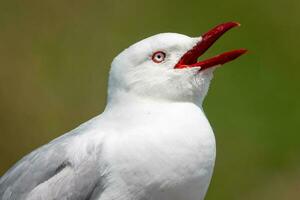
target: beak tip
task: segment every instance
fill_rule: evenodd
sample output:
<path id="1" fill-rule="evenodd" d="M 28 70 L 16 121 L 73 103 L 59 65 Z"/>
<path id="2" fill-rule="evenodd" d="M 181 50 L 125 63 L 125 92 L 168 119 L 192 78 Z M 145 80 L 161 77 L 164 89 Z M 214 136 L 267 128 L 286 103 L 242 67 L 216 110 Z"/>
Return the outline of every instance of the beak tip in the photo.
<path id="1" fill-rule="evenodd" d="M 232 22 L 238 27 L 240 27 L 242 25 L 238 22 Z"/>
<path id="2" fill-rule="evenodd" d="M 232 54 L 233 58 L 234 59 L 235 59 L 247 53 L 249 51 L 246 49 L 240 49 L 233 51 L 235 53 Z"/>
<path id="3" fill-rule="evenodd" d="M 241 49 L 240 52 L 241 50 L 241 54 L 245 54 L 249 52 L 248 51 L 247 49 Z"/>
<path id="4" fill-rule="evenodd" d="M 242 25 L 238 22 L 234 21 L 226 23 L 223 24 L 228 24 L 230 28 L 239 27 Z"/>

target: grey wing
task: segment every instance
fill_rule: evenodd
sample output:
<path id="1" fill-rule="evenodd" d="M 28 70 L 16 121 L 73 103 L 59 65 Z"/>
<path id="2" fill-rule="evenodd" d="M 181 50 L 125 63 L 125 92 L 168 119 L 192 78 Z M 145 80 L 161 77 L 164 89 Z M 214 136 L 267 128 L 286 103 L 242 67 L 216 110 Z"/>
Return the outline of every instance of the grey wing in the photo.
<path id="1" fill-rule="evenodd" d="M 17 200 L 21 199 L 34 200 L 38 200 L 70 199 L 75 200 L 90 199 L 94 192 L 98 192 L 102 189 L 101 180 L 98 163 L 100 150 L 94 147 L 89 156 L 85 156 L 83 160 L 76 164 L 71 162 L 66 153 L 67 143 L 62 139 L 48 144 L 34 151 L 19 161 L 5 174 L 0 179 L 0 200 Z"/>

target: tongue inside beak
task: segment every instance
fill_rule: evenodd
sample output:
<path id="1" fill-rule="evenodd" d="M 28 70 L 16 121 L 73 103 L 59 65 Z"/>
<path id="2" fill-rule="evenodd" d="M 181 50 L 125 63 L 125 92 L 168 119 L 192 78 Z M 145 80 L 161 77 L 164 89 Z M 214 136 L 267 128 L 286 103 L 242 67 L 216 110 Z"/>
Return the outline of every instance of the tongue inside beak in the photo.
<path id="1" fill-rule="evenodd" d="M 218 39 L 225 33 L 232 28 L 238 26 L 240 26 L 240 24 L 235 22 L 229 22 L 227 23 L 221 24 L 217 26 L 208 32 L 203 35 L 201 40 L 191 49 L 184 54 L 179 61 L 175 66 L 175 69 L 189 68 L 194 67 L 201 67 L 200 71 L 219 65 L 222 65 L 237 58 L 247 52 L 247 50 L 243 49 L 236 50 L 230 51 L 208 59 L 203 61 L 197 62 L 198 58 L 199 57 L 205 53 L 215 42 Z"/>

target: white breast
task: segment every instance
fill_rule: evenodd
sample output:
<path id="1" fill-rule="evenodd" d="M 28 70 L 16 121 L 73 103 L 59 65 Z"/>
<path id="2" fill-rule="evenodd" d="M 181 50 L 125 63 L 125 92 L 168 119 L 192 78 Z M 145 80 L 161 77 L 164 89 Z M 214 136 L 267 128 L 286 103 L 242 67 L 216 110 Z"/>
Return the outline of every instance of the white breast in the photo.
<path id="1" fill-rule="evenodd" d="M 160 103 L 146 104 L 143 103 L 139 104 L 125 106 L 115 107 L 104 115 L 108 120 L 117 122 L 111 124 L 114 130 L 106 139 L 103 148 L 103 158 L 108 162 L 109 170 L 107 171 L 110 188 L 118 188 L 118 195 L 113 191 L 106 191 L 107 198 L 132 199 L 140 200 L 144 199 L 163 200 L 198 200 L 203 198 L 208 187 L 212 173 L 215 159 L 215 138 L 209 123 L 200 108 L 194 104 L 190 103 Z M 114 120 L 109 118 L 114 116 Z"/>

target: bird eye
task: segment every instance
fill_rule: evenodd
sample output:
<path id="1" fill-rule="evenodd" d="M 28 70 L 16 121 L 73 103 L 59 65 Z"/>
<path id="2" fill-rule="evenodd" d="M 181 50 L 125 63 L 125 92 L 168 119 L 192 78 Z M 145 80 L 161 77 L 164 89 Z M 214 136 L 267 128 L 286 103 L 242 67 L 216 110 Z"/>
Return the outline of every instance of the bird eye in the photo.
<path id="1" fill-rule="evenodd" d="M 152 58 L 153 62 L 157 63 L 161 63 L 165 59 L 166 55 L 165 53 L 161 51 L 156 51 L 158 52 L 153 53 Z"/>

